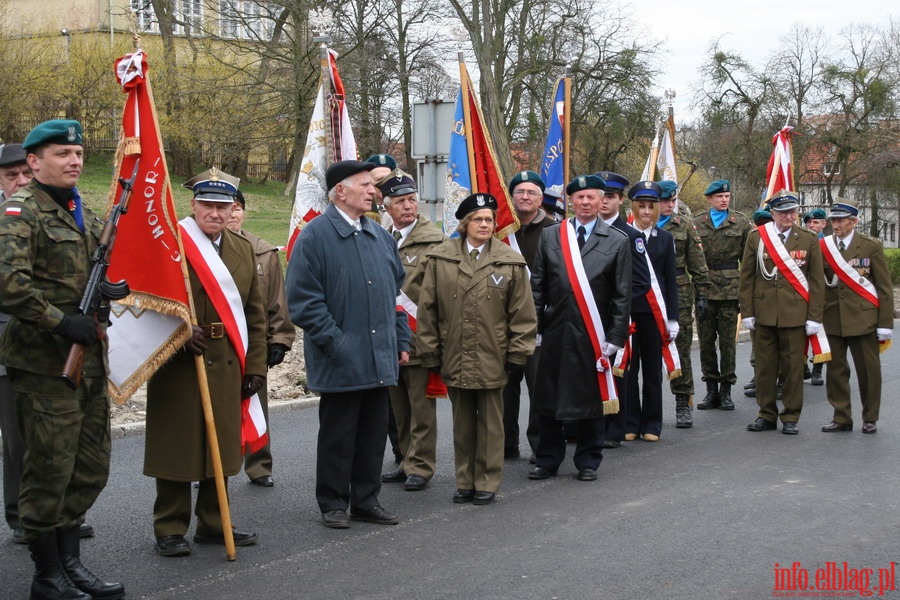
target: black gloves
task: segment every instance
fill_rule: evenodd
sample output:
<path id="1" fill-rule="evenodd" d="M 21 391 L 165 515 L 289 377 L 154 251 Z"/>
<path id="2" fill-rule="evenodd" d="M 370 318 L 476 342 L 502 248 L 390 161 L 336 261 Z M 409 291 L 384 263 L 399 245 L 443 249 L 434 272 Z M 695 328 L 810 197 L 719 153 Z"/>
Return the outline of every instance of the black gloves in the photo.
<path id="1" fill-rule="evenodd" d="M 103 334 L 99 324 L 92 316 L 84 315 L 64 315 L 63 319 L 58 326 L 54 329 L 54 333 L 58 334 L 70 341 L 77 343 L 83 346 L 90 346 L 101 338 Z"/>
<path id="2" fill-rule="evenodd" d="M 268 346 L 267 359 L 267 367 L 271 368 L 283 362 L 286 354 L 289 350 L 287 346 L 280 344 L 273 344 Z"/>
<path id="3" fill-rule="evenodd" d="M 507 361 L 505 365 L 505 369 L 508 374 L 523 369 L 524 365 L 520 365 Z"/>
<path id="4" fill-rule="evenodd" d="M 207 342 L 202 328 L 195 325 L 192 328 L 192 337 L 186 342 L 185 347 L 195 355 L 201 355 L 207 349 Z"/>
<path id="5" fill-rule="evenodd" d="M 241 387 L 241 398 L 248 398 L 260 390 L 265 382 L 263 377 L 256 375 L 245 375 Z"/>
<path id="6" fill-rule="evenodd" d="M 708 301 L 706 297 L 696 297 L 696 315 L 698 320 L 705 320 L 708 315 Z"/>

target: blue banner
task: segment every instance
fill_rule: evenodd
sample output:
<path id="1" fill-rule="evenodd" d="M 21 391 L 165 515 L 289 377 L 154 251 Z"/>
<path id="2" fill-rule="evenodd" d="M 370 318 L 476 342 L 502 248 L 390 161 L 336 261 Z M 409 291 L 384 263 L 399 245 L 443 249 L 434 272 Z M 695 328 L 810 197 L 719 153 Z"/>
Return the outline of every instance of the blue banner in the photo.
<path id="1" fill-rule="evenodd" d="M 565 94 L 565 78 L 558 79 L 551 108 L 547 139 L 541 163 L 540 174 L 546 186 L 543 203 L 546 209 L 565 216 L 566 204 L 563 197 L 566 184 L 564 180 L 565 175 L 564 136 L 563 121 L 566 117 Z"/>
<path id="2" fill-rule="evenodd" d="M 471 194 L 471 180 L 468 147 L 465 135 L 464 102 L 462 86 L 457 97 L 454 119 L 451 131 L 446 190 L 444 205 L 443 228 L 445 235 L 455 237 L 458 221 L 454 214 L 462 201 Z"/>

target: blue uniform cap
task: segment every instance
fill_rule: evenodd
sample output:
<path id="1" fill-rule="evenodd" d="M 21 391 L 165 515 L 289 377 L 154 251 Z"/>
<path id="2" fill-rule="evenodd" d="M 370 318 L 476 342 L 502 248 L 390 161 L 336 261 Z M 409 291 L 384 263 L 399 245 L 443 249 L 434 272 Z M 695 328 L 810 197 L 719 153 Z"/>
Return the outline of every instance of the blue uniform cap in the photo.
<path id="1" fill-rule="evenodd" d="M 839 218 L 854 217 L 858 216 L 859 208 L 858 210 L 859 205 L 858 201 L 837 197 L 833 203 L 828 218 Z"/>
<path id="2" fill-rule="evenodd" d="M 601 171 L 593 174 L 603 180 L 604 188 L 602 189 L 613 191 L 619 191 L 624 192 L 625 188 L 630 184 L 629 180 L 623 176 L 613 172 Z"/>
<path id="3" fill-rule="evenodd" d="M 778 212 L 785 212 L 797 209 L 799 206 L 799 199 L 792 191 L 782 190 L 778 192 L 768 200 L 768 205 L 770 210 Z"/>
<path id="4" fill-rule="evenodd" d="M 233 202 L 237 196 L 239 179 L 214 167 L 199 174 L 181 185 L 192 190 L 195 199 L 213 202 Z"/>
<path id="5" fill-rule="evenodd" d="M 651 181 L 640 181 L 635 184 L 629 189 L 628 194 L 629 199 L 634 200 L 648 200 L 658 202 L 661 196 L 661 189 L 658 183 Z"/>

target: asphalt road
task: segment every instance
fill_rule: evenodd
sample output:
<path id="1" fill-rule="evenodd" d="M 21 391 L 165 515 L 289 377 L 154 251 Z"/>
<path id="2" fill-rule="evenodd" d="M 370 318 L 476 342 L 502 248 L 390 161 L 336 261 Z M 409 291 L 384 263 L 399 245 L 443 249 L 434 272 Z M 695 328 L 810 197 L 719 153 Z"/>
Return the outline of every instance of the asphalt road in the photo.
<path id="1" fill-rule="evenodd" d="M 346 531 L 322 527 L 314 498 L 316 409 L 275 410 L 272 423 L 276 486 L 267 490 L 248 485 L 243 475 L 231 479 L 232 516 L 238 528 L 259 532 L 260 545 L 238 549 L 237 561 L 228 563 L 221 547 L 195 546 L 192 556 L 175 559 L 155 555 L 152 526 L 153 481 L 141 475 L 143 436 L 137 433 L 114 441 L 111 482 L 88 516 L 98 535 L 82 544 L 82 561 L 105 579 L 125 582 L 129 598 L 176 599 L 364 598 L 369 599 L 524 599 L 657 598 L 676 599 L 765 598 L 784 595 L 823 597 L 826 591 L 775 591 L 776 581 L 816 584 L 817 570 L 822 584 L 841 591 L 834 570 L 856 590 L 864 585 L 878 598 L 880 573 L 885 597 L 900 597 L 895 563 L 900 555 L 900 474 L 899 346 L 882 355 L 885 363 L 882 417 L 877 435 L 852 433 L 826 434 L 818 431 L 832 416 L 823 387 L 806 386 L 799 436 L 743 430 L 755 417 L 755 401 L 742 397 L 740 386 L 750 379 L 749 343 L 739 344 L 735 412 L 695 411 L 695 428 L 681 431 L 674 428 L 674 399 L 666 392 L 666 421 L 660 443 L 634 441 L 606 453 L 597 482 L 578 482 L 570 455 L 556 478 L 538 482 L 527 480 L 528 458 L 507 462 L 501 494 L 492 506 L 455 505 L 449 400 L 439 401 L 439 470 L 426 491 L 411 493 L 396 484 L 383 486 L 381 503 L 402 518 L 398 527 L 356 523 Z M 26 547 L 12 545 L 10 535 L 0 542 L 0 598 L 27 598 L 32 569 Z M 859 402 L 854 383 L 854 415 L 859 420 Z M 791 569 L 776 577 L 775 566 Z"/>

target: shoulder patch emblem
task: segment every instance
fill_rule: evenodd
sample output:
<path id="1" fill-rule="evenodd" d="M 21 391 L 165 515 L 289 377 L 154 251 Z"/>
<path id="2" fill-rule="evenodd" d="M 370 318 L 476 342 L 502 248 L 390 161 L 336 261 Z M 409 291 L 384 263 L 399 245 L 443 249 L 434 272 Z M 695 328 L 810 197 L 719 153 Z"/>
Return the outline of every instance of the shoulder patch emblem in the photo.
<path id="1" fill-rule="evenodd" d="M 635 248 L 637 252 L 641 254 L 645 253 L 645 247 L 643 239 L 639 238 L 635 240 Z"/>

